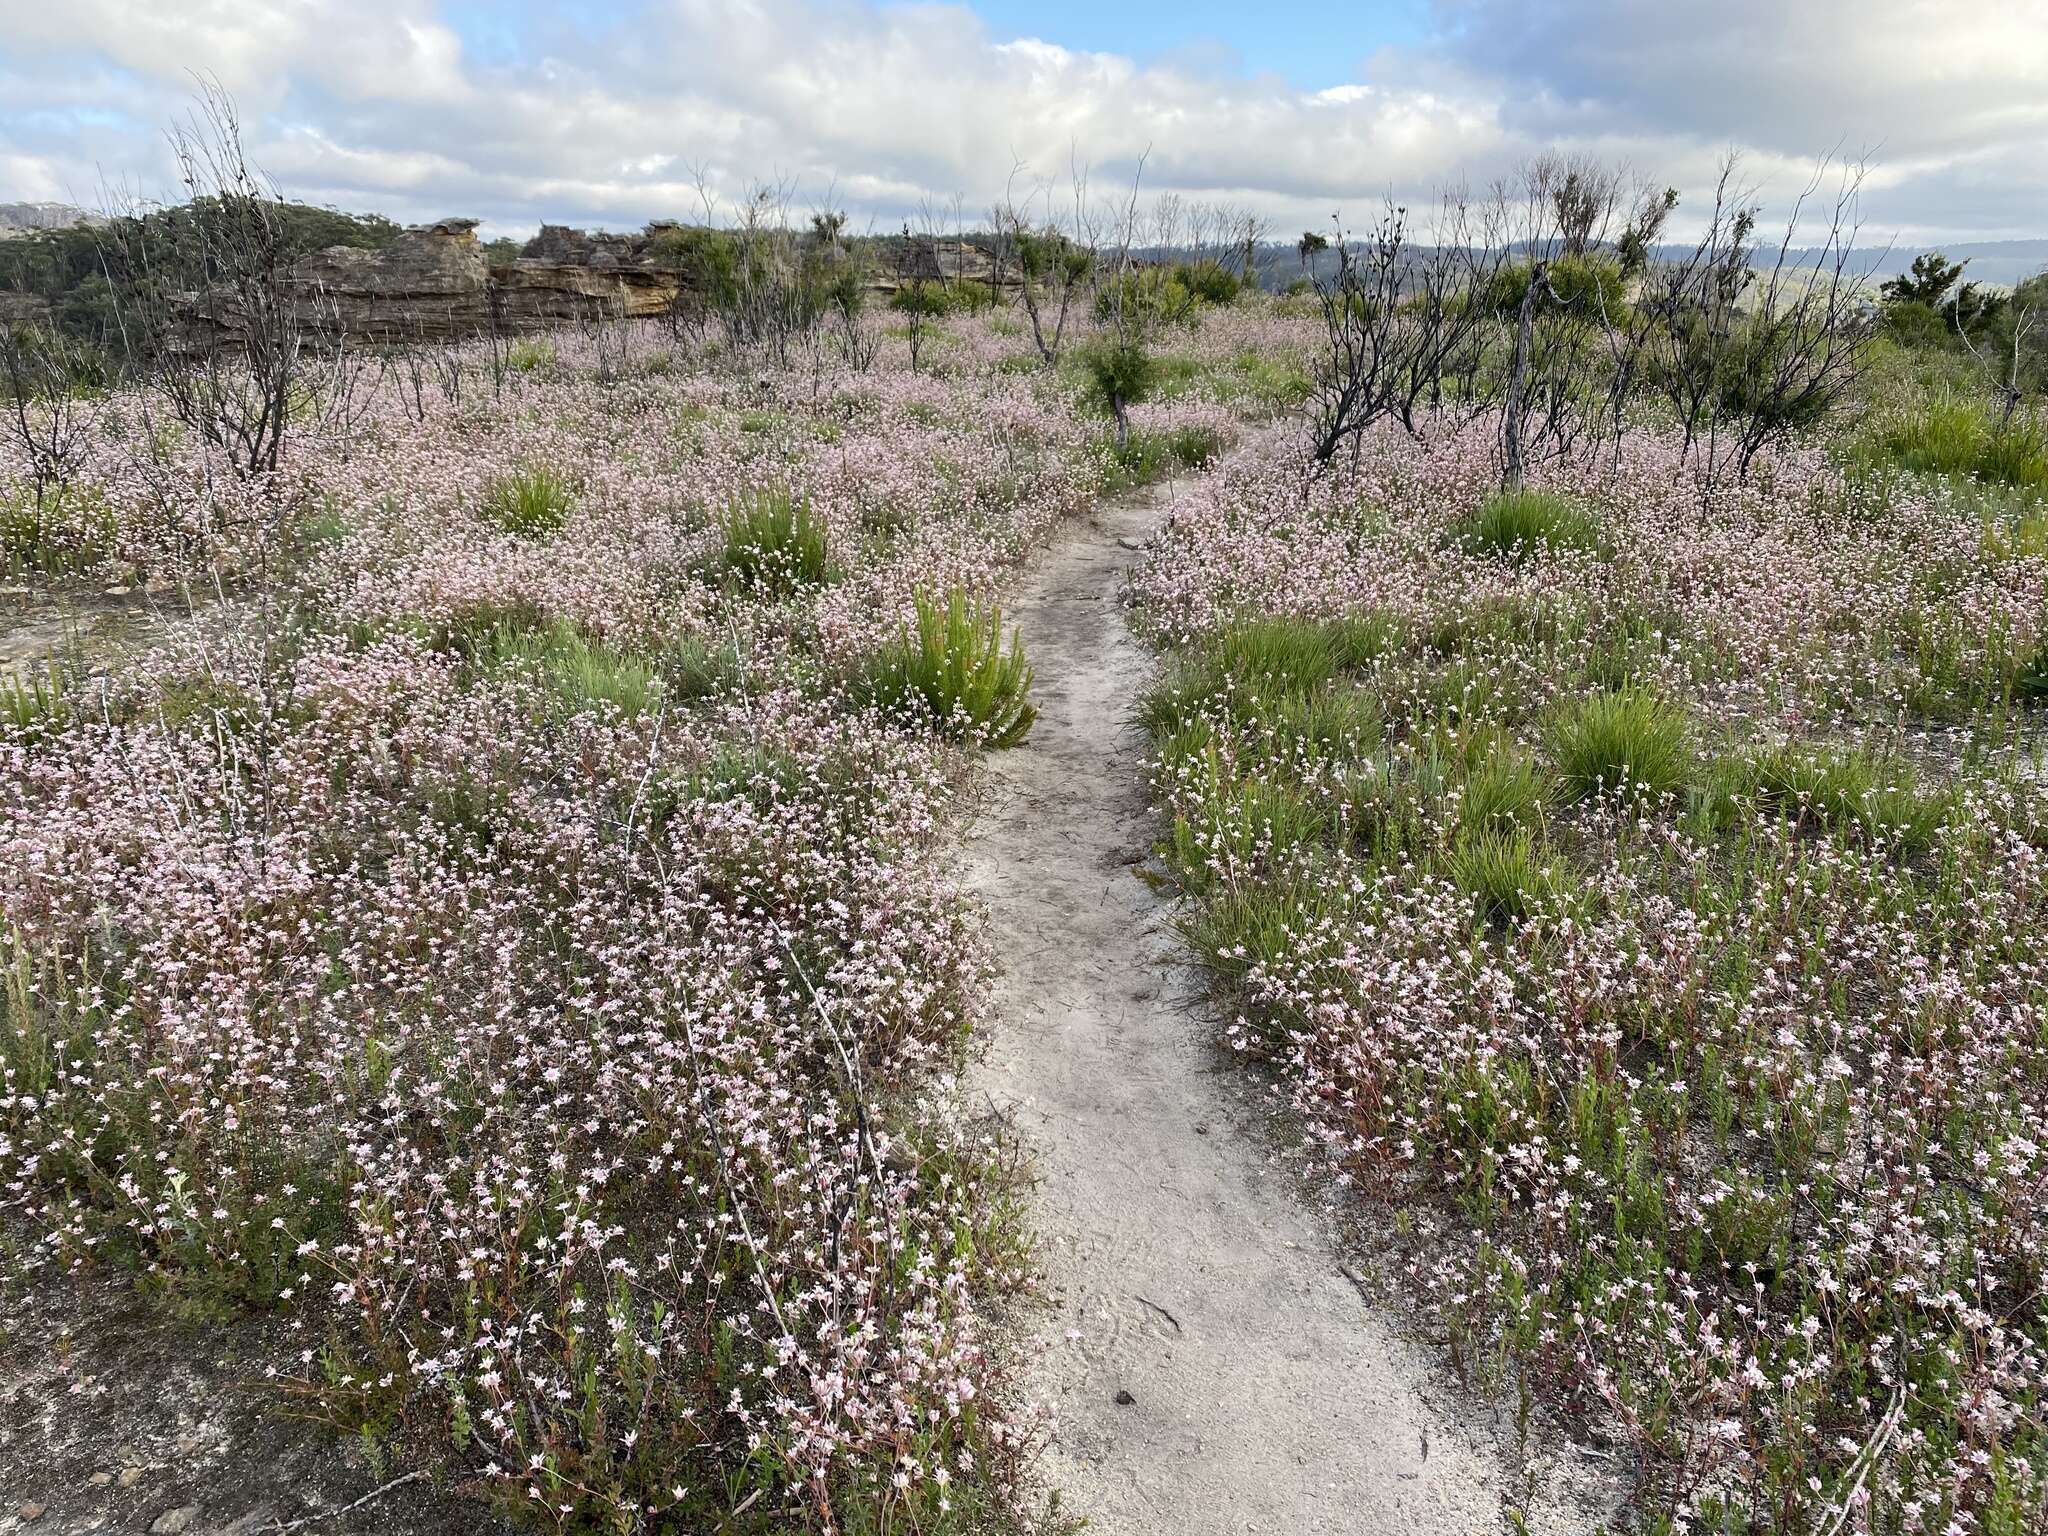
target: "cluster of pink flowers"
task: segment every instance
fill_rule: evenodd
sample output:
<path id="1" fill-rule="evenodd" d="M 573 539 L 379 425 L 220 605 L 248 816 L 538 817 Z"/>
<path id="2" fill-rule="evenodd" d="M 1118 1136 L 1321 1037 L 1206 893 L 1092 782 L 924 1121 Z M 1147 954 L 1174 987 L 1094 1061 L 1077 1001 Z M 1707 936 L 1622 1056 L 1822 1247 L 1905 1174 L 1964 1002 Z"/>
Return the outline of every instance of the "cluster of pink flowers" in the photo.
<path id="1" fill-rule="evenodd" d="M 2048 644 L 2048 560 L 2011 551 L 1967 501 L 1934 486 L 1880 485 L 1843 473 L 1817 448 L 1763 464 L 1753 482 L 1703 495 L 1665 441 L 1634 436 L 1617 464 L 1553 475 L 1549 486 L 1595 511 L 1597 545 L 1501 553 L 1476 546 L 1469 518 L 1499 483 L 1485 431 L 1371 437 L 1359 462 L 1306 481 L 1299 432 L 1276 425 L 1196 490 L 1136 577 L 1143 625 L 1164 644 L 1199 651 L 1248 618 L 1374 621 L 1383 647 L 1333 688 L 1367 695 L 1387 725 L 1368 739 L 1298 741 L 1251 677 L 1207 706 L 1202 750 L 1168 749 L 1157 771 L 1202 936 L 1235 1004 L 1229 1042 L 1264 1061 L 1342 1177 L 1390 1209 L 1389 1259 L 1468 1364 L 1510 1392 L 1518 1379 L 1632 1461 L 1637 1512 L 1691 1530 L 1994 1532 L 2036 1527 L 2048 1469 L 2048 807 L 2040 707 L 2013 696 L 2014 661 Z M 1662 697 L 1687 721 L 1688 786 L 1654 797 L 1524 806 L 1514 834 L 1476 833 L 1460 797 L 1489 764 L 1551 776 L 1556 709 L 1618 687 Z M 1855 750 L 1933 823 L 1923 837 L 1744 779 L 1739 766 L 1785 746 L 1819 760 Z M 1509 916 L 1481 902 L 1467 856 L 1507 848 L 1538 871 Z"/>
<path id="2" fill-rule="evenodd" d="M 935 1520 L 965 1478 L 998 1488 L 1027 1430 L 984 1346 L 979 1304 L 1023 1281 L 996 1144 L 964 1114 L 951 1077 L 982 1009 L 991 950 L 941 842 L 965 760 L 913 726 L 855 707 L 846 683 L 926 591 L 982 594 L 1103 482 L 1102 434 L 1048 373 L 987 364 L 1019 352 L 981 331 L 936 375 L 892 355 L 868 374 L 698 367 L 666 356 L 661 338 L 556 339 L 553 360 L 497 379 L 474 357 L 460 398 L 410 399 L 389 379 L 345 432 L 307 425 L 274 481 L 239 485 L 187 441 L 138 448 L 120 401 L 68 501 L 104 522 L 100 573 L 173 581 L 219 571 L 225 598 L 144 655 L 72 686 L 63 716 L 0 729 L 0 1204 L 43 1274 L 118 1262 L 199 1303 L 280 1308 L 304 1344 L 276 1373 L 338 1424 L 416 1426 L 545 1516 L 628 1529 L 713 1523 L 737 1506 L 826 1530 Z M 830 570 L 793 590 L 735 582 L 724 562 L 734 509 L 778 495 L 822 526 Z M 559 527 L 508 531 L 493 493 L 538 473 L 559 501 Z M 577 665 L 637 676 L 631 697 Z"/>

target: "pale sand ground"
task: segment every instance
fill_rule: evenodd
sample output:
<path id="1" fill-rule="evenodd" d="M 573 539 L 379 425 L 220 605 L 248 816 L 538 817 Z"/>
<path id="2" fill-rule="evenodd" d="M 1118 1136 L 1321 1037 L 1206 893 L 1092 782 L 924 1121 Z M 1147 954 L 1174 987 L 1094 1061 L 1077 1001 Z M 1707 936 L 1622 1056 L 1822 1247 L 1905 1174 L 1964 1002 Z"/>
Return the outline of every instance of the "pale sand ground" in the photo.
<path id="1" fill-rule="evenodd" d="M 1275 1163 L 1245 1075 L 1224 1058 L 1197 1010 L 1166 903 L 1134 868 L 1156 831 L 1144 789 L 1144 739 L 1131 717 L 1152 663 L 1117 601 L 1135 543 L 1167 513 L 1170 488 L 1103 504 L 1076 523 L 1023 576 L 1006 609 L 1036 667 L 1039 719 L 1027 745 L 993 758 L 994 800 L 969 851 L 972 885 L 989 907 L 1005 965 L 988 1056 L 971 1085 L 1011 1112 L 1036 1165 L 1034 1224 L 1052 1308 L 1026 1320 L 1043 1341 L 1026 1386 L 1059 1420 L 1041 1475 L 1093 1534 L 1187 1536 L 1248 1532 L 1406 1536 L 1499 1532 L 1508 1477 L 1496 1447 L 1496 1415 L 1480 1410 L 1344 1276 L 1325 1220 L 1299 1203 L 1290 1174 Z M 1537 1508 L 1531 1526 L 1560 1533 L 1598 1524 L 1575 1507 Z"/>

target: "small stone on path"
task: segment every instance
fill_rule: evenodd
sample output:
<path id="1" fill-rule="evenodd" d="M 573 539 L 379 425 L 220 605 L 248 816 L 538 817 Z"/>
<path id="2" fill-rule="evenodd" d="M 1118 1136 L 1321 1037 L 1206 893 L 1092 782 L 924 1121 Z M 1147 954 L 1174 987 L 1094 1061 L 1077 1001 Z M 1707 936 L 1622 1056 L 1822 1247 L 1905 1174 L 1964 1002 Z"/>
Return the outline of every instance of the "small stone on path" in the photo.
<path id="1" fill-rule="evenodd" d="M 150 1536 L 177 1536 L 188 1529 L 198 1516 L 199 1508 L 196 1504 L 177 1507 L 159 1516 L 149 1527 Z"/>
<path id="2" fill-rule="evenodd" d="M 27 1502 L 20 1505 L 17 1510 L 18 1517 L 24 1523 L 31 1523 L 39 1519 L 45 1511 L 45 1505 L 38 1502 Z"/>
<path id="3" fill-rule="evenodd" d="M 1122 1389 L 1116 1394 L 1115 1401 L 1118 1405 L 1125 1406 L 1135 1405 L 1136 1398 L 1126 1389 Z"/>

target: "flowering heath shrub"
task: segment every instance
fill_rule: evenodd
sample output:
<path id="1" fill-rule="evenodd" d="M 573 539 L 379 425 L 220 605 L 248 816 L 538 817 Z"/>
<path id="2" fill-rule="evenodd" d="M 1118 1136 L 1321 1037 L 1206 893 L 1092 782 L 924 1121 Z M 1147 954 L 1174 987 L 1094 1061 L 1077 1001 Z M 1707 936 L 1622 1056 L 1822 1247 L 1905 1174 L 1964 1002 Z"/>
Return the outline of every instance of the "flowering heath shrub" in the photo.
<path id="1" fill-rule="evenodd" d="M 954 736 L 1022 735 L 1029 671 L 1013 649 L 965 671 L 967 725 L 874 702 L 868 684 L 947 591 L 960 615 L 991 614 L 1001 576 L 1105 481 L 1101 434 L 1051 374 L 995 365 L 1021 347 L 967 329 L 929 371 L 755 375 L 654 362 L 657 339 L 555 337 L 530 369 L 471 359 L 458 397 L 374 400 L 347 434 L 306 429 L 285 469 L 262 484 L 213 477 L 193 444 L 138 441 L 119 401 L 74 497 L 80 524 L 47 536 L 103 576 L 215 583 L 225 598 L 131 661 L 0 711 L 0 1196 L 21 1266 L 47 1283 L 88 1266 L 127 1268 L 180 1312 L 273 1311 L 297 1347 L 271 1366 L 279 1389 L 344 1429 L 403 1434 L 550 1526 L 614 1529 L 949 1530 L 1000 1507 L 1029 1427 L 984 1340 L 983 1306 L 1025 1278 L 1002 1149 L 964 1111 L 952 1077 L 984 1009 L 992 940 L 956 885 L 942 840 L 967 760 Z"/>
<path id="2" fill-rule="evenodd" d="M 1190 939 L 1230 1004 L 1229 1043 L 1267 1063 L 1341 1177 L 1386 1208 L 1400 1286 L 1440 1322 L 1467 1367 L 1550 1404 L 1622 1455 L 1636 1520 L 1661 1530 L 1990 1533 L 2036 1529 L 2048 1487 L 2048 1202 L 2048 820 L 2043 717 L 2024 680 L 2048 626 L 2048 564 L 1938 484 L 1859 479 L 1813 450 L 1761 465 L 1750 484 L 1702 495 L 1653 433 L 1632 437 L 1610 470 L 1562 476 L 1505 511 L 1485 429 L 1369 439 L 1358 465 L 1304 484 L 1297 431 L 1278 425 L 1239 449 L 1183 505 L 1136 577 L 1142 624 L 1172 655 L 1146 710 Z"/>

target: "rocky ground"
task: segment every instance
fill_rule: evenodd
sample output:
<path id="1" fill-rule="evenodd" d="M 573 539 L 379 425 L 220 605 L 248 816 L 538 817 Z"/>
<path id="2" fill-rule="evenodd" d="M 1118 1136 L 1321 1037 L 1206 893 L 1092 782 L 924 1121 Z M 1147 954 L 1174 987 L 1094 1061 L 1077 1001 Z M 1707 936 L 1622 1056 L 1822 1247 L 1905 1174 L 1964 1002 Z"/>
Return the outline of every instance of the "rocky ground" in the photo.
<path id="1" fill-rule="evenodd" d="M 289 1416 L 281 1399 L 263 1383 L 262 1363 L 276 1353 L 261 1324 L 169 1326 L 122 1275 L 83 1284 L 35 1287 L 0 1304 L 0 1535 L 75 1536 L 96 1532 L 183 1536 L 253 1536 L 290 1531 L 391 1533 L 395 1536 L 457 1536 L 503 1529 L 486 1505 L 463 1494 L 449 1472 L 406 1471 L 421 1462 L 392 1442 L 341 1438 L 326 1424 Z"/>

